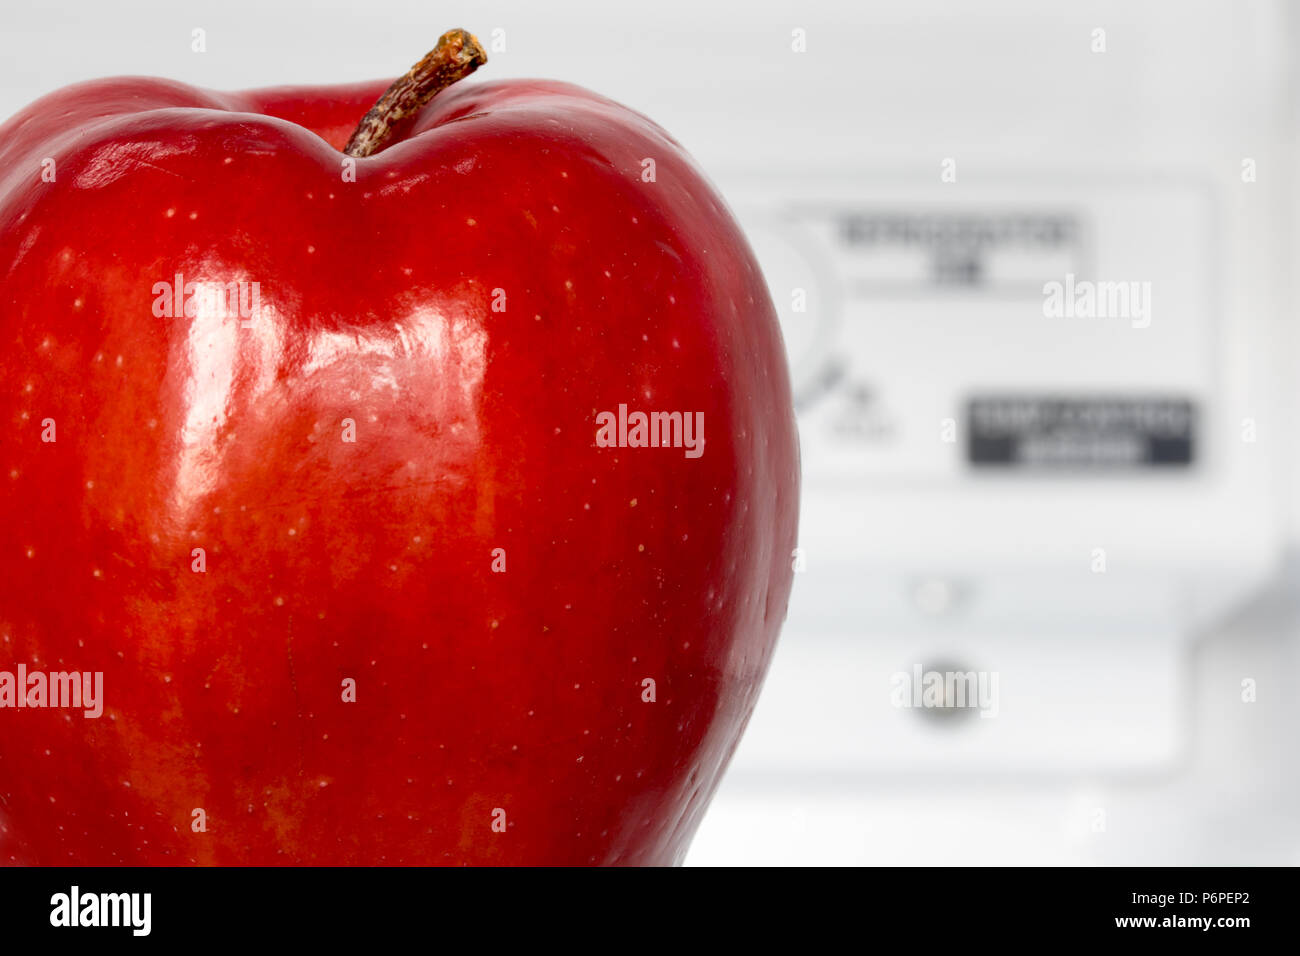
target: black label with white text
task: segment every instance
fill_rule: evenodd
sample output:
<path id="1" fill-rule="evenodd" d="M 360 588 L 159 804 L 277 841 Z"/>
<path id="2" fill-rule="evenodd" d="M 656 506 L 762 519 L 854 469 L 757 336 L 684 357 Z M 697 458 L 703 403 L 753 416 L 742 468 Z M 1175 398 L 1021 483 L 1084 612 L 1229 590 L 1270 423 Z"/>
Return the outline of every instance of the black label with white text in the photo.
<path id="1" fill-rule="evenodd" d="M 968 458 L 971 465 L 1074 470 L 1185 467 L 1194 463 L 1196 408 L 1190 400 L 1169 398 L 1080 398 L 1008 396 L 974 398 L 968 404 Z"/>

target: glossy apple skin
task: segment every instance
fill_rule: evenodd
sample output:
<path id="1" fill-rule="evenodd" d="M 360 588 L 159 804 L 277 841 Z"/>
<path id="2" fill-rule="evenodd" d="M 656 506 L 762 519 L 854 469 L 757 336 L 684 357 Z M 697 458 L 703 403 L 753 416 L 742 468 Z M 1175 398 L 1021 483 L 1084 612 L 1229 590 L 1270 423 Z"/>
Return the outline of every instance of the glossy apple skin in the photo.
<path id="1" fill-rule="evenodd" d="M 679 144 L 643 116 L 574 86 L 533 80 L 463 84 L 439 95 L 401 142 L 356 163 L 356 182 L 344 182 L 341 144 L 387 83 L 220 94 L 155 79 L 117 79 L 70 87 L 35 103 L 0 128 L 0 666 L 104 672 L 104 716 L 56 709 L 0 709 L 0 862 L 39 864 L 665 864 L 680 862 L 751 712 L 787 609 L 797 519 L 799 451 L 777 318 L 751 250 L 722 202 Z M 597 411 L 703 411 L 706 447 L 697 460 L 674 448 L 597 448 Z M 259 282 L 262 311 L 247 329 L 238 316 L 155 317 L 155 282 Z M 656 182 L 642 181 L 644 158 L 656 160 Z M 40 181 L 45 157 L 55 160 L 55 182 Z M 55 442 L 42 441 L 44 419 L 55 420 Z M 494 549 L 505 549 L 505 573 L 493 571 Z"/>

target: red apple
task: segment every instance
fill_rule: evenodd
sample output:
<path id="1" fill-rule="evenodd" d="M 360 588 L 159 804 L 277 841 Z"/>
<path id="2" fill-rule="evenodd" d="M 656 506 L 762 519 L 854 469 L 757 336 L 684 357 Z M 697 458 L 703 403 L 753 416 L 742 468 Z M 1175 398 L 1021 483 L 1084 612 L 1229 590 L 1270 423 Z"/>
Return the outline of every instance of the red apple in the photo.
<path id="1" fill-rule="evenodd" d="M 371 111 L 346 155 L 340 150 L 387 84 L 218 94 L 159 79 L 117 78 L 68 87 L 34 103 L 0 128 L 0 671 L 11 674 L 7 700 L 0 685 L 0 862 L 44 864 L 666 864 L 680 861 L 751 712 L 787 607 L 797 520 L 798 456 L 790 390 L 776 316 L 754 256 L 722 201 L 677 141 L 640 114 L 570 84 L 525 80 L 445 87 L 483 59 L 471 37 L 454 31 Z M 35 674 L 102 674 L 101 717 L 69 706 L 69 683 L 37 695 Z M 659 447 L 644 446 L 639 411 L 663 434 Z"/>

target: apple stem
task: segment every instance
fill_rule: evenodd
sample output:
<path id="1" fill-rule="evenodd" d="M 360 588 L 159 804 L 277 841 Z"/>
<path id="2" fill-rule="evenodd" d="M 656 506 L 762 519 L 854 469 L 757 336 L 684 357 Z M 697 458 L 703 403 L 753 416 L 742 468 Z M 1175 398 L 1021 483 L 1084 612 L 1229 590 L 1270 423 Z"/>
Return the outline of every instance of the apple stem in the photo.
<path id="1" fill-rule="evenodd" d="M 443 34 L 434 48 L 405 74 L 391 85 L 363 118 L 342 151 L 347 155 L 359 158 L 373 155 L 387 146 L 403 121 L 423 107 L 439 92 L 471 74 L 487 61 L 487 54 L 473 35 L 458 27 Z"/>

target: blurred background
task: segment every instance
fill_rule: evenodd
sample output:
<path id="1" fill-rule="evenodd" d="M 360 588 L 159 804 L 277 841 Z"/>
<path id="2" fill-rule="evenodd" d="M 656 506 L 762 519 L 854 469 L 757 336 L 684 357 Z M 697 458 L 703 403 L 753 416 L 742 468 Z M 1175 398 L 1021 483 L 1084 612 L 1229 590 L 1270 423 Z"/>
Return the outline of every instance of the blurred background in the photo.
<path id="1" fill-rule="evenodd" d="M 587 85 L 654 117 L 695 154 L 750 233 L 782 320 L 798 398 L 804 470 L 800 557 L 789 620 L 753 722 L 687 860 L 688 864 L 1300 864 L 1299 708 L 1290 683 L 1300 672 L 1300 487 L 1296 486 L 1300 345 L 1295 327 L 1299 9 L 1284 0 L 1125 2 L 762 0 L 743 3 L 463 2 L 46 2 L 7 7 L 0 19 L 0 113 L 76 79 L 145 72 L 221 89 L 395 76 L 454 24 L 473 30 L 489 48 L 492 76 L 549 76 Z"/>

